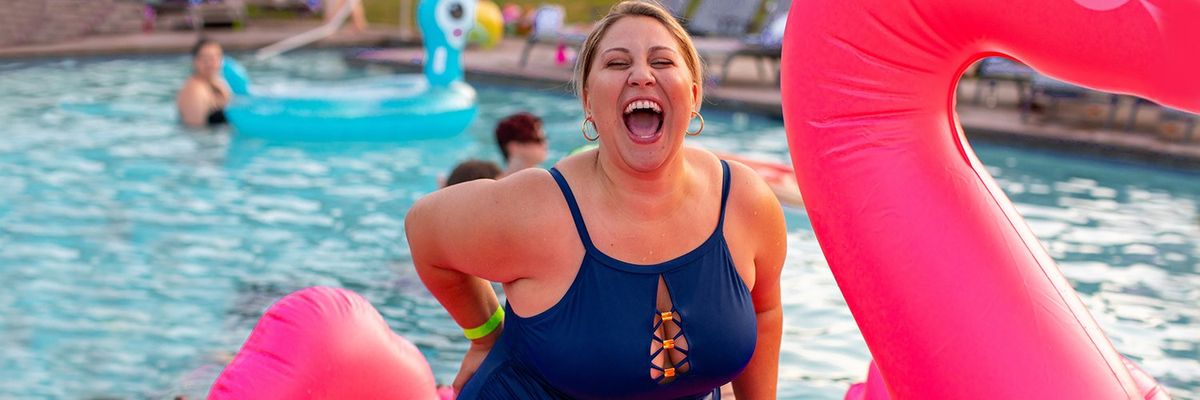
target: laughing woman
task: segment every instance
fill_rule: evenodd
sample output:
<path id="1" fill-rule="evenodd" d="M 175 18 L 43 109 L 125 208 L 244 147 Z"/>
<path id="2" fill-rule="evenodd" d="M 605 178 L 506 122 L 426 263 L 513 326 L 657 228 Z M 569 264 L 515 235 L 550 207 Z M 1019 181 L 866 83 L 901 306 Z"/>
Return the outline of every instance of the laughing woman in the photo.
<path id="1" fill-rule="evenodd" d="M 472 341 L 454 384 L 462 399 L 622 398 L 633 399 L 719 398 L 719 387 L 730 381 L 739 400 L 775 398 L 782 319 L 779 278 L 787 244 L 781 207 L 767 185 L 751 169 L 734 162 L 723 162 L 709 152 L 683 146 L 691 119 L 698 119 L 703 90 L 701 64 L 690 38 L 670 14 L 651 3 L 627 1 L 617 5 L 596 26 L 582 48 L 576 75 L 577 90 L 586 114 L 582 133 L 600 147 L 561 160 L 553 170 L 527 169 L 499 181 L 473 181 L 432 193 L 415 204 L 406 219 L 407 235 L 417 273 Z M 502 282 L 508 303 L 502 308 L 487 281 Z"/>

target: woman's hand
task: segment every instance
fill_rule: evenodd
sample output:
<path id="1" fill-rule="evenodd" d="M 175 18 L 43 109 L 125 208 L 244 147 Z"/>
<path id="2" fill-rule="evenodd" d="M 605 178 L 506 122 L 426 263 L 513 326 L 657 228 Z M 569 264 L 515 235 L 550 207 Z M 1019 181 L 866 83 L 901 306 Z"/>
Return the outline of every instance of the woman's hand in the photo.
<path id="1" fill-rule="evenodd" d="M 489 353 L 495 342 L 494 338 L 499 336 L 499 328 L 496 331 L 484 338 L 472 342 L 470 347 L 465 354 L 458 373 L 452 384 L 455 394 L 460 393 L 466 382 L 472 377 Z"/>
<path id="2" fill-rule="evenodd" d="M 216 108 L 223 109 L 229 105 L 232 97 L 232 92 L 230 86 L 223 78 L 218 77 L 209 82 L 216 93 L 213 93 L 213 98 Z"/>

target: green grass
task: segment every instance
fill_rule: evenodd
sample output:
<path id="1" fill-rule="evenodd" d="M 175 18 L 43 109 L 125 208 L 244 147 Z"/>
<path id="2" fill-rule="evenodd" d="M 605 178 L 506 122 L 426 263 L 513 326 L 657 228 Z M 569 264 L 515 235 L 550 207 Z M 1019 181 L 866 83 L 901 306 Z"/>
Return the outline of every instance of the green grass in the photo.
<path id="1" fill-rule="evenodd" d="M 401 2 L 400 0 L 362 0 L 364 5 L 364 10 L 369 23 L 376 24 L 394 26 L 400 26 L 399 22 Z M 417 0 L 410 1 L 414 8 L 414 14 Z M 415 23 L 409 26 L 415 26 Z"/>

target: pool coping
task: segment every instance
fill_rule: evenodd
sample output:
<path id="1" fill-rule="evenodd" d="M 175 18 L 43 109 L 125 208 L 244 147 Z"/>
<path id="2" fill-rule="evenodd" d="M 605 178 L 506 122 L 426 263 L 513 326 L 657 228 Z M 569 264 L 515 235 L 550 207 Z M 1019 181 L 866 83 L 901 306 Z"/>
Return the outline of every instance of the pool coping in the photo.
<path id="1" fill-rule="evenodd" d="M 1200 173 L 1200 145 L 1162 141 L 1147 133 L 1098 128 L 1092 129 L 1076 129 L 1056 123 L 1029 124 L 1021 123 L 1019 111 L 960 104 L 957 111 L 960 121 L 968 138 L 977 138 L 1000 143 L 1052 149 L 1074 154 L 1081 154 L 1110 159 L 1142 162 Z"/>
<path id="2" fill-rule="evenodd" d="M 171 31 L 159 31 L 143 33 L 86 36 L 56 43 L 21 45 L 0 47 L 0 61 L 26 61 L 53 58 L 83 58 L 113 56 L 187 54 L 200 35 L 219 42 L 226 51 L 248 51 L 255 50 L 318 27 L 318 21 L 255 20 L 253 24 L 239 30 Z M 392 29 L 371 28 L 363 32 L 355 32 L 344 29 L 327 38 L 315 42 L 306 48 L 378 47 L 415 46 L 420 44 Z"/>

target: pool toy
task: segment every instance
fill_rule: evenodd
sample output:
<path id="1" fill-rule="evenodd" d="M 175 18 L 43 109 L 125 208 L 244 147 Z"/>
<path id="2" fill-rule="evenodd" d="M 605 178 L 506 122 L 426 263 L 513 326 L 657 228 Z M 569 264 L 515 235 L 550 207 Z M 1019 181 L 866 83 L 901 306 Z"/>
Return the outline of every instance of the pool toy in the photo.
<path id="1" fill-rule="evenodd" d="M 526 36 L 533 33 L 535 19 L 538 11 L 541 7 L 529 7 L 521 17 L 516 20 L 515 33 L 520 36 Z"/>
<path id="2" fill-rule="evenodd" d="M 268 87 L 252 85 L 244 73 L 239 74 L 236 62 L 226 60 L 225 77 L 234 88 L 236 82 L 244 82 L 244 92 L 237 94 L 225 112 L 238 134 L 275 140 L 323 141 L 338 140 L 385 140 L 431 138 L 455 136 L 465 130 L 477 113 L 475 90 L 463 81 L 461 53 L 466 41 L 466 36 L 475 19 L 475 2 L 463 0 L 423 0 L 418 7 L 418 21 L 422 31 L 425 49 L 424 75 L 411 74 L 371 78 L 324 84 L 309 83 L 276 85 Z"/>
<path id="3" fill-rule="evenodd" d="M 752 169 L 765 181 L 782 205 L 794 208 L 802 209 L 804 205 L 803 198 L 799 190 L 793 167 L 790 165 L 746 157 L 729 153 L 713 152 L 717 157 L 725 160 L 736 161 Z"/>
<path id="4" fill-rule="evenodd" d="M 469 36 L 470 42 L 476 44 L 484 49 L 489 49 L 496 46 L 503 38 L 504 32 L 504 19 L 500 7 L 493 2 L 484 0 L 478 3 L 476 13 L 476 23 Z"/>
<path id="5" fill-rule="evenodd" d="M 393 333 L 376 309 L 362 297 L 348 290 L 324 287 L 310 287 L 285 296 L 268 309 L 237 354 L 216 380 L 209 393 L 209 400 L 232 399 L 398 399 L 431 400 L 442 398 L 448 394 L 436 388 L 432 371 L 423 355 L 412 343 Z"/>
<path id="6" fill-rule="evenodd" d="M 954 112 L 956 81 L 971 63 L 988 56 L 1008 56 L 1060 80 L 1107 91 L 1135 94 L 1185 111 L 1200 112 L 1200 56 L 1196 40 L 1200 35 L 1200 2 L 1189 0 L 958 0 L 954 1 L 810 0 L 793 2 L 783 48 L 782 100 L 793 164 L 815 233 L 841 290 L 869 348 L 891 399 L 1138 399 L 1167 396 L 1152 380 L 1127 366 L 1041 244 L 967 144 Z"/>
<path id="7" fill-rule="evenodd" d="M 248 77 L 248 73 L 243 66 L 230 56 L 225 56 L 222 61 L 222 75 L 234 95 L 250 95 L 249 87 L 250 83 Z"/>
<path id="8" fill-rule="evenodd" d="M 868 368 L 868 373 L 865 382 L 852 384 L 846 393 L 845 400 L 890 400 L 886 387 L 878 369 L 874 362 L 870 362 Z"/>
<path id="9" fill-rule="evenodd" d="M 518 4 L 514 3 L 506 3 L 502 8 L 502 14 L 504 21 L 506 33 L 516 34 L 516 26 L 520 19 L 523 13 L 522 7 Z"/>

